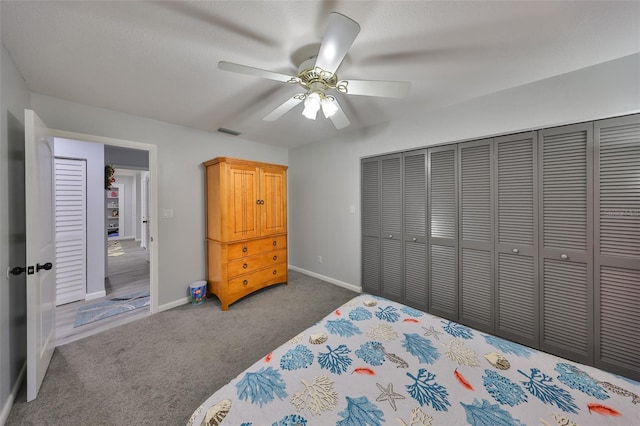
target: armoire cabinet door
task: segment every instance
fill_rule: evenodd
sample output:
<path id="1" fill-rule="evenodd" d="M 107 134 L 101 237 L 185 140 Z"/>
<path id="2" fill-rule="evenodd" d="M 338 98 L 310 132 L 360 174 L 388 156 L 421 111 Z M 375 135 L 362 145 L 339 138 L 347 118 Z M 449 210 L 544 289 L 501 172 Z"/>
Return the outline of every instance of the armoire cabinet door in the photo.
<path id="1" fill-rule="evenodd" d="M 287 233 L 287 209 L 286 196 L 287 192 L 286 177 L 286 172 L 280 169 L 261 168 L 259 172 L 260 181 L 259 194 L 260 228 L 260 232 L 261 236 L 265 236 L 284 233 Z"/>
<path id="2" fill-rule="evenodd" d="M 226 229 L 226 237 L 227 241 L 235 241 L 260 236 L 260 227 L 258 209 L 259 205 L 257 205 L 259 185 L 258 170 L 255 166 L 236 164 L 223 164 L 222 166 L 227 168 L 226 178 L 229 182 L 225 190 L 231 192 L 223 195 L 226 199 L 227 206 Z"/>
<path id="3" fill-rule="evenodd" d="M 495 219 L 496 256 L 495 263 L 496 297 L 495 334 L 502 337 L 533 347 L 538 347 L 538 315 L 539 311 L 538 256 L 537 174 L 538 170 L 537 155 L 537 132 L 528 132 L 522 134 L 510 135 L 496 138 L 494 143 L 495 157 L 496 208 Z"/>
<path id="4" fill-rule="evenodd" d="M 429 240 L 428 256 L 429 294 L 429 312 L 454 321 L 458 320 L 458 253 L 457 164 L 457 146 L 453 145 L 428 149 L 428 218 Z"/>
<path id="5" fill-rule="evenodd" d="M 382 251 L 381 268 L 381 295 L 392 300 L 402 302 L 403 296 L 402 234 L 402 173 L 401 169 L 402 157 L 398 154 L 381 158 L 381 247 Z"/>
<path id="6" fill-rule="evenodd" d="M 427 201 L 426 182 L 426 150 L 407 153 L 403 154 L 403 173 L 404 199 L 403 218 L 404 230 L 403 234 L 404 254 L 404 304 L 426 311 L 428 307 L 427 290 L 427 280 L 426 231 L 427 227 L 426 212 Z"/>
<path id="7" fill-rule="evenodd" d="M 541 284 L 541 349 L 562 356 L 586 363 L 593 363 L 593 275 L 592 252 L 593 241 L 592 230 L 592 173 L 593 122 L 542 130 L 540 134 L 540 163 L 542 169 L 539 182 L 541 193 L 540 207 L 541 227 L 540 231 L 541 255 L 540 276 Z"/>
<path id="8" fill-rule="evenodd" d="M 640 381 L 640 187 L 640 115 L 596 121 L 594 128 L 595 150 L 595 211 L 596 215 L 594 264 L 595 298 L 595 365 Z"/>
<path id="9" fill-rule="evenodd" d="M 493 259 L 494 254 L 493 229 L 493 177 L 492 173 L 493 139 L 467 142 L 459 144 L 459 220 L 459 318 L 461 322 L 483 331 L 493 333 L 494 301 Z"/>
<path id="10" fill-rule="evenodd" d="M 381 272 L 380 269 L 381 249 L 380 238 L 381 233 L 380 222 L 380 159 L 363 159 L 361 162 L 361 224 L 362 238 L 361 242 L 362 246 L 362 288 L 363 292 L 376 295 L 380 295 Z"/>

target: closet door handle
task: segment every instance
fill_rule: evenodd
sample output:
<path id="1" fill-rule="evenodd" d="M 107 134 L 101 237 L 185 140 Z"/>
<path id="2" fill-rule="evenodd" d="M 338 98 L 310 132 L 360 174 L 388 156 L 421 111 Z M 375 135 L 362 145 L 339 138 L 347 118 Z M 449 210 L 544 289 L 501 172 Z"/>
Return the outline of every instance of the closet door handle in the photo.
<path id="1" fill-rule="evenodd" d="M 415 238 L 414 236 L 412 239 L 413 242 L 416 242 L 417 240 L 416 236 Z"/>
<path id="2" fill-rule="evenodd" d="M 393 235 L 391 234 L 389 234 L 388 238 L 391 239 L 393 238 Z"/>
<path id="3" fill-rule="evenodd" d="M 568 259 L 568 255 L 566 254 L 561 254 L 560 258 L 564 260 Z"/>
<path id="4" fill-rule="evenodd" d="M 514 253 L 519 253 L 519 249 L 515 248 L 513 248 L 512 251 Z"/>

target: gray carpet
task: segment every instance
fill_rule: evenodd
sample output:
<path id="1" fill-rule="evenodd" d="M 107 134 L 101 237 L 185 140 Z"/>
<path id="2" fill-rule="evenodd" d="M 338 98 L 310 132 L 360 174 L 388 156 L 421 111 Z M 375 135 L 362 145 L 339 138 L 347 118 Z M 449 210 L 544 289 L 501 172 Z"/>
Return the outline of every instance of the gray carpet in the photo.
<path id="1" fill-rule="evenodd" d="M 184 305 L 57 348 L 37 399 L 27 404 L 24 384 L 9 416 L 7 425 L 184 425 L 194 410 L 211 394 L 260 358 L 313 324 L 356 295 L 350 291 L 290 270 L 288 284 L 264 289 L 233 304 L 227 312 L 221 312 L 218 298 L 207 299 L 202 305 Z"/>

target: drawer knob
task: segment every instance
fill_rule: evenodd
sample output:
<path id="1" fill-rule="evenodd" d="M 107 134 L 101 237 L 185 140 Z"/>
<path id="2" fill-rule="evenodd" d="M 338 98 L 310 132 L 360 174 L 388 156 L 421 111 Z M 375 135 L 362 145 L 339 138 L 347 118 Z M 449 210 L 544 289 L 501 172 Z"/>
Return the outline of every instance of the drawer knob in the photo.
<path id="1" fill-rule="evenodd" d="M 245 279 L 243 282 L 244 287 L 245 286 L 248 285 L 248 280 Z"/>
<path id="2" fill-rule="evenodd" d="M 248 266 L 249 265 L 245 263 L 244 265 L 243 263 L 243 269 L 246 269 Z"/>
<path id="3" fill-rule="evenodd" d="M 246 253 L 248 249 L 246 246 L 242 248 L 242 252 L 245 253 Z"/>
<path id="4" fill-rule="evenodd" d="M 277 274 L 277 270 L 273 270 L 273 275 L 276 275 Z"/>
<path id="5" fill-rule="evenodd" d="M 274 261 L 277 260 L 277 256 L 274 255 L 273 258 Z"/>
<path id="6" fill-rule="evenodd" d="M 519 253 L 519 249 L 515 248 L 513 248 L 512 251 L 514 253 Z"/>
<path id="7" fill-rule="evenodd" d="M 272 244 L 273 246 L 277 246 L 277 242 L 275 239 Z"/>

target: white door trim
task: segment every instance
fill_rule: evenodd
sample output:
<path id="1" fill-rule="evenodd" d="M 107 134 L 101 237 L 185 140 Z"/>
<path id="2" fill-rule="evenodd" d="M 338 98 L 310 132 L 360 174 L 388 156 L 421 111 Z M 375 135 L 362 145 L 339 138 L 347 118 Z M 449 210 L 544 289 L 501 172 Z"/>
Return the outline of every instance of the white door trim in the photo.
<path id="1" fill-rule="evenodd" d="M 107 145 L 129 148 L 148 151 L 149 155 L 150 191 L 150 210 L 153 217 L 158 217 L 158 181 L 157 177 L 158 163 L 158 148 L 156 145 L 133 141 L 79 133 L 59 130 L 50 129 L 50 134 L 55 137 L 99 143 Z M 152 221 L 150 225 L 150 245 L 152 245 L 150 264 L 150 310 L 152 314 L 158 312 L 158 294 L 159 290 L 158 277 L 158 250 L 159 244 L 157 239 L 158 231 L 157 221 Z"/>

